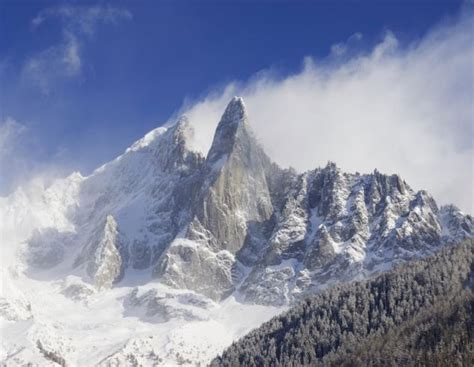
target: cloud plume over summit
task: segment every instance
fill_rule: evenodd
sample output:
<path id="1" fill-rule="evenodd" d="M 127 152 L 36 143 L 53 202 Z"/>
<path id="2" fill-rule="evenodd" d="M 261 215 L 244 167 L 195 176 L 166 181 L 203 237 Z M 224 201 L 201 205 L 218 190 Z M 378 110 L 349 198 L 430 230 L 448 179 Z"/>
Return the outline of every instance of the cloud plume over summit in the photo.
<path id="1" fill-rule="evenodd" d="M 473 203 L 473 109 L 474 91 L 472 13 L 464 13 L 461 17 L 447 21 L 428 32 L 423 38 L 406 45 L 388 30 L 382 40 L 367 52 L 357 50 L 357 41 L 363 36 L 351 37 L 346 44 L 338 44 L 337 49 L 345 52 L 332 52 L 326 59 L 318 60 L 307 57 L 301 72 L 281 78 L 264 72 L 247 82 L 234 82 L 194 103 L 186 103 L 179 112 L 187 115 L 196 126 L 197 132 L 196 147 L 204 151 L 208 150 L 215 126 L 228 100 L 234 95 L 241 95 L 246 103 L 251 124 L 269 155 L 283 166 L 292 166 L 301 171 L 324 165 L 329 160 L 334 161 L 345 170 L 352 171 L 370 172 L 376 168 L 387 173 L 399 173 L 416 189 L 427 189 L 442 203 L 453 202 L 466 211 L 472 213 Z"/>

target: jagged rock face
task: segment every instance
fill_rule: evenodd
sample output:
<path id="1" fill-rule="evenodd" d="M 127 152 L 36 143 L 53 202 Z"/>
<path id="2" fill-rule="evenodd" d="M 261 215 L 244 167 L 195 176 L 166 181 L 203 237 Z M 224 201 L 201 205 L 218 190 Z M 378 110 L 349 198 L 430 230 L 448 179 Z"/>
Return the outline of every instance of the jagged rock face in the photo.
<path id="1" fill-rule="evenodd" d="M 430 254 L 446 243 L 443 236 L 447 220 L 441 215 L 433 199 L 424 190 L 416 193 L 397 175 L 387 176 L 376 172 L 370 175 L 355 175 L 344 173 L 331 162 L 326 167 L 299 176 L 291 185 L 286 199 L 278 212 L 278 219 L 262 262 L 268 266 L 254 268 L 240 289 L 248 301 L 272 304 L 279 301 L 298 298 L 302 295 L 321 289 L 335 282 L 358 279 L 387 269 L 394 263 Z M 471 217 L 462 215 L 457 208 L 449 212 L 450 221 L 454 226 L 449 232 L 458 239 L 471 237 L 473 226 Z"/>
<path id="2" fill-rule="evenodd" d="M 474 234 L 474 222 L 472 216 L 468 215 L 464 215 L 453 205 L 442 206 L 439 212 L 439 216 L 442 227 L 442 238 L 443 240 L 453 244 L 458 243 L 464 238 L 468 235 L 472 237 Z"/>
<path id="3" fill-rule="evenodd" d="M 234 98 L 227 108 L 217 128 L 213 142 L 203 169 L 204 177 L 202 190 L 195 206 L 195 218 L 191 224 L 188 233 L 189 238 L 198 241 L 203 239 L 202 230 L 206 230 L 205 241 L 216 250 L 227 250 L 235 255 L 244 245 L 249 231 L 249 224 L 256 225 L 268 221 L 273 212 L 269 190 L 265 175 L 269 161 L 255 139 L 249 128 L 243 103 L 240 98 Z"/>
<path id="4" fill-rule="evenodd" d="M 184 175 L 185 175 L 200 167 L 203 161 L 203 157 L 195 152 L 193 152 L 188 149 L 186 144 L 188 140 L 192 140 L 194 136 L 194 130 L 190 125 L 187 117 L 183 116 L 179 118 L 176 124 L 164 137 L 165 143 L 160 144 L 158 148 L 154 153 L 154 156 L 164 171 L 173 172 L 177 171 Z"/>
<path id="5" fill-rule="evenodd" d="M 109 214 L 106 219 L 105 226 L 98 243 L 91 246 L 88 250 L 87 259 L 88 259 L 87 268 L 87 273 L 93 280 L 94 285 L 99 289 L 110 288 L 123 274 L 123 270 L 126 265 L 124 261 L 125 257 L 122 256 L 125 252 L 123 241 L 120 237 L 115 219 Z"/>
<path id="6" fill-rule="evenodd" d="M 191 201 L 188 199 L 194 195 L 196 175 L 203 161 L 202 155 L 186 149 L 186 140 L 194 134 L 186 118 L 181 118 L 176 125 L 167 130 L 159 128 L 138 141 L 116 160 L 102 167 L 84 181 L 80 191 L 81 210 L 76 214 L 74 220 L 77 226 L 88 228 L 95 223 L 101 223 L 107 215 L 112 214 L 117 222 L 125 241 L 128 245 L 130 257 L 128 265 L 135 269 L 145 269 L 155 264 L 163 252 L 175 237 L 182 226 L 189 221 Z M 86 245 L 80 242 L 79 246 Z"/>
<path id="7" fill-rule="evenodd" d="M 162 278 L 167 284 L 192 289 L 205 294 L 214 299 L 219 299 L 234 292 L 234 280 L 232 270 L 235 260 L 234 256 L 246 247 L 255 246 L 255 238 L 261 239 L 260 234 L 271 217 L 273 210 L 266 174 L 270 161 L 258 144 L 249 128 L 244 104 L 240 98 L 234 98 L 227 108 L 217 128 L 212 146 L 201 170 L 200 190 L 196 195 L 193 207 L 194 217 L 187 228 L 185 237 L 199 244 L 197 247 L 173 243 L 156 268 L 156 274 L 162 274 Z"/>
<path id="8" fill-rule="evenodd" d="M 465 215 L 453 206 L 438 208 L 432 197 L 424 191 L 415 192 L 397 175 L 386 176 L 377 171 L 366 175 L 343 173 L 334 163 L 302 174 L 290 169 L 282 169 L 269 160 L 251 132 L 243 101 L 236 97 L 229 104 L 218 125 L 208 157 L 188 149 L 193 130 L 185 117 L 172 127 L 155 129 L 131 146 L 122 156 L 98 169 L 89 178 L 76 175 L 56 183 L 41 196 L 45 214 L 64 203 L 53 215 L 31 226 L 36 232 L 30 232 L 25 256 L 30 267 L 46 269 L 70 262 L 75 271 L 90 279 L 100 288 L 110 287 L 131 269 L 148 269 L 150 277 L 177 288 L 187 288 L 219 301 L 236 290 L 245 301 L 274 305 L 287 303 L 334 283 L 359 279 L 388 269 L 396 263 L 427 255 L 441 247 L 473 236 L 474 226 L 471 216 Z"/>
<path id="9" fill-rule="evenodd" d="M 175 288 L 190 289 L 207 296 L 217 301 L 234 292 L 234 286 L 232 276 L 232 269 L 235 262 L 235 258 L 230 252 L 223 250 L 215 252 L 205 245 L 182 239 L 177 239 L 172 244 L 160 260 L 154 270 L 155 276 L 161 279 L 162 282 Z"/>

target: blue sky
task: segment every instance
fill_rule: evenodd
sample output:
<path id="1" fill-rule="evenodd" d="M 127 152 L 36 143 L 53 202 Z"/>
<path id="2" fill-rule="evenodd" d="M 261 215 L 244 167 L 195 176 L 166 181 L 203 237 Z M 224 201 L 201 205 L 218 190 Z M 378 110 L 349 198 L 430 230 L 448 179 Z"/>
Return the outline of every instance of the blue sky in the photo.
<path id="1" fill-rule="evenodd" d="M 210 93 L 235 81 L 247 82 L 258 77 L 263 71 L 278 79 L 301 71 L 305 57 L 323 62 L 338 50 L 333 45 L 347 45 L 356 42 L 358 52 L 370 52 L 390 31 L 401 45 L 416 43 L 439 24 L 458 16 L 465 4 L 459 1 L 315 1 L 309 2 L 262 1 L 184 2 L 158 1 L 70 2 L 1 0 L 0 5 L 0 120 L 5 128 L 9 120 L 11 135 L 17 136 L 14 149 L 17 156 L 29 156 L 19 163 L 27 172 L 48 165 L 82 170 L 85 174 L 98 165 L 113 158 L 143 134 L 167 120 L 185 104 L 189 105 Z M 5 193 L 17 182 L 5 168 L 0 184 Z"/>

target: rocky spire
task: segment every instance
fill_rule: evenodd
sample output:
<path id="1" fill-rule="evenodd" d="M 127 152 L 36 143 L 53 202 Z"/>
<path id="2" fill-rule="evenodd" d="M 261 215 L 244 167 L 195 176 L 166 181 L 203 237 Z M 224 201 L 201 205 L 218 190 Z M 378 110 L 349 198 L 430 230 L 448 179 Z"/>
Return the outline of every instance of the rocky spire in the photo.
<path id="1" fill-rule="evenodd" d="M 246 108 L 243 99 L 235 95 L 229 103 L 224 113 L 217 129 L 218 130 L 224 126 L 235 124 L 233 125 L 239 124 L 246 121 L 247 117 L 246 112 Z"/>
<path id="2" fill-rule="evenodd" d="M 214 162 L 226 155 L 230 154 L 235 148 L 237 143 L 246 144 L 251 144 L 256 143 L 248 125 L 248 120 L 245 106 L 242 97 L 234 97 L 229 103 L 216 129 L 212 145 L 209 151 L 207 160 L 210 162 Z"/>
<path id="3" fill-rule="evenodd" d="M 273 211 L 266 175 L 270 161 L 261 148 L 250 129 L 243 99 L 235 96 L 228 105 L 217 127 L 213 142 L 207 158 L 205 170 L 206 178 L 196 210 L 197 218 L 200 224 L 194 224 L 202 227 L 210 232 L 214 242 L 212 247 L 229 250 L 232 254 L 242 249 L 247 234 L 247 225 L 251 222 L 255 224 L 261 223 L 269 219 Z"/>
<path id="4" fill-rule="evenodd" d="M 156 157 L 161 163 L 164 169 L 168 171 L 188 171 L 197 168 L 203 160 L 202 156 L 198 153 L 194 152 L 189 149 L 190 142 L 194 137 L 194 129 L 189 122 L 188 118 L 183 115 L 177 121 L 164 135 L 164 139 L 166 139 L 166 143 L 161 145 L 157 151 Z"/>
<path id="5" fill-rule="evenodd" d="M 114 282 L 120 279 L 123 273 L 124 263 L 121 252 L 123 245 L 118 230 L 117 223 L 112 215 L 107 215 L 103 231 L 96 246 L 92 248 L 93 254 L 87 268 L 88 273 L 93 279 L 94 283 L 98 289 L 106 288 L 110 288 Z"/>

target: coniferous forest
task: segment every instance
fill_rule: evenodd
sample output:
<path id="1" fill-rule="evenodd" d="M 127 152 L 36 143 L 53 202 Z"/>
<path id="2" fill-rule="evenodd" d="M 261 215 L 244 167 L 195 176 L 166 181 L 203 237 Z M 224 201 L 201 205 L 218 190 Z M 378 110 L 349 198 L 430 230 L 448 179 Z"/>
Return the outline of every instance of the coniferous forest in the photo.
<path id="1" fill-rule="evenodd" d="M 282 315 L 274 318 L 229 347 L 223 354 L 212 361 L 211 366 L 445 366 L 474 366 L 474 360 L 474 241 L 470 239 L 458 245 L 449 247 L 430 257 L 406 264 L 370 280 L 338 286 L 306 299 Z"/>

